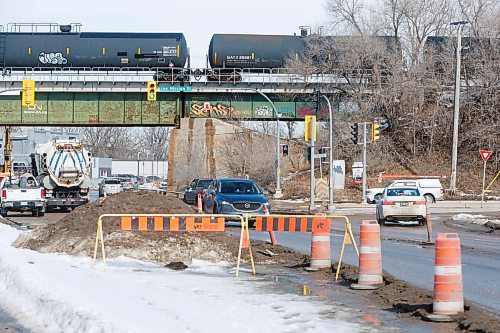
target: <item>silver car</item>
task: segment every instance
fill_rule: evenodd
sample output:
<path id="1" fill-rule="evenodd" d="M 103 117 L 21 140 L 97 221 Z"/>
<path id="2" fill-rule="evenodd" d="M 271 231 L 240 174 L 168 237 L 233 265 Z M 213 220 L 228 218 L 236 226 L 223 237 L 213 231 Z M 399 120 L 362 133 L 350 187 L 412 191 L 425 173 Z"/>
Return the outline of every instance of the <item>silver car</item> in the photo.
<path id="1" fill-rule="evenodd" d="M 378 202 L 376 208 L 376 216 L 378 223 L 384 225 L 388 222 L 403 224 L 413 221 L 417 221 L 419 225 L 424 225 L 426 222 L 426 200 L 420 193 L 418 187 L 396 187 L 398 188 L 385 187 L 382 197 Z"/>
<path id="2" fill-rule="evenodd" d="M 114 178 L 106 178 L 100 183 L 99 188 L 99 196 L 101 197 L 109 195 L 118 193 L 123 191 L 123 185 L 120 179 Z"/>

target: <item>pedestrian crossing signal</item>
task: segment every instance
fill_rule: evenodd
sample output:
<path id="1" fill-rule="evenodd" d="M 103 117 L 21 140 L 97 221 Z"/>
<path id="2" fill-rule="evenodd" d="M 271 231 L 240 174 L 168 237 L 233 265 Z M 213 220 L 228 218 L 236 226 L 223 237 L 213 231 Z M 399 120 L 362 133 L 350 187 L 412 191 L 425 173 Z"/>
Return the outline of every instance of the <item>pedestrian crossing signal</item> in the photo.
<path id="1" fill-rule="evenodd" d="M 156 81 L 148 81 L 147 86 L 147 100 L 150 101 L 156 101 L 157 99 L 157 85 Z"/>

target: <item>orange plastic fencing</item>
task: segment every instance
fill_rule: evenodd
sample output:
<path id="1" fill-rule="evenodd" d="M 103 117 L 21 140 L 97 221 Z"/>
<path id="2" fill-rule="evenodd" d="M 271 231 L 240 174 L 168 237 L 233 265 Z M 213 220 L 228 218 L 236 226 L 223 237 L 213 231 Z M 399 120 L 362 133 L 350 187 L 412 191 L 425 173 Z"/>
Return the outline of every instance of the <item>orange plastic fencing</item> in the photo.
<path id="1" fill-rule="evenodd" d="M 121 219 L 121 230 L 126 231 L 225 231 L 225 217 L 207 217 L 199 216 L 185 217 L 167 217 L 157 216 L 153 217 L 141 216 L 137 217 L 131 216 L 123 216 Z"/>
<path id="2" fill-rule="evenodd" d="M 255 231 L 268 231 L 291 232 L 330 232 L 330 226 L 329 219 L 325 217 L 303 217 L 269 216 L 257 216 L 255 223 Z"/>

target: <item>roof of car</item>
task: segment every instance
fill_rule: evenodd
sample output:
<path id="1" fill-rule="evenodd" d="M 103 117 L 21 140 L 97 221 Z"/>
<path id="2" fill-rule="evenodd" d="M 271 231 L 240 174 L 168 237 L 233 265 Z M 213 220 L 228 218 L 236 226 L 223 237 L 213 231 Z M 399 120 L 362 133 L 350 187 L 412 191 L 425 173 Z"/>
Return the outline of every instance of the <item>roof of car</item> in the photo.
<path id="1" fill-rule="evenodd" d="M 215 180 L 220 181 L 243 181 L 254 182 L 253 180 L 244 178 L 218 178 Z"/>

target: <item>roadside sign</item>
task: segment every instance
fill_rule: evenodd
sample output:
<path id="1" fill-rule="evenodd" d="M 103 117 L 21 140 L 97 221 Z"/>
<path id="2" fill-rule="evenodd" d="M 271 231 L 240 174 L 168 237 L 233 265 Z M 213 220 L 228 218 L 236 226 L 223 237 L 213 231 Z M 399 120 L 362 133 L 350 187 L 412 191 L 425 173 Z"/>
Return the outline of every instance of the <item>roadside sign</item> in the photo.
<path id="1" fill-rule="evenodd" d="M 479 152 L 484 162 L 486 162 L 488 160 L 492 153 L 492 151 L 484 150 L 480 150 Z"/>
<path id="2" fill-rule="evenodd" d="M 160 86 L 158 90 L 162 92 L 188 92 L 192 91 L 192 86 Z"/>

